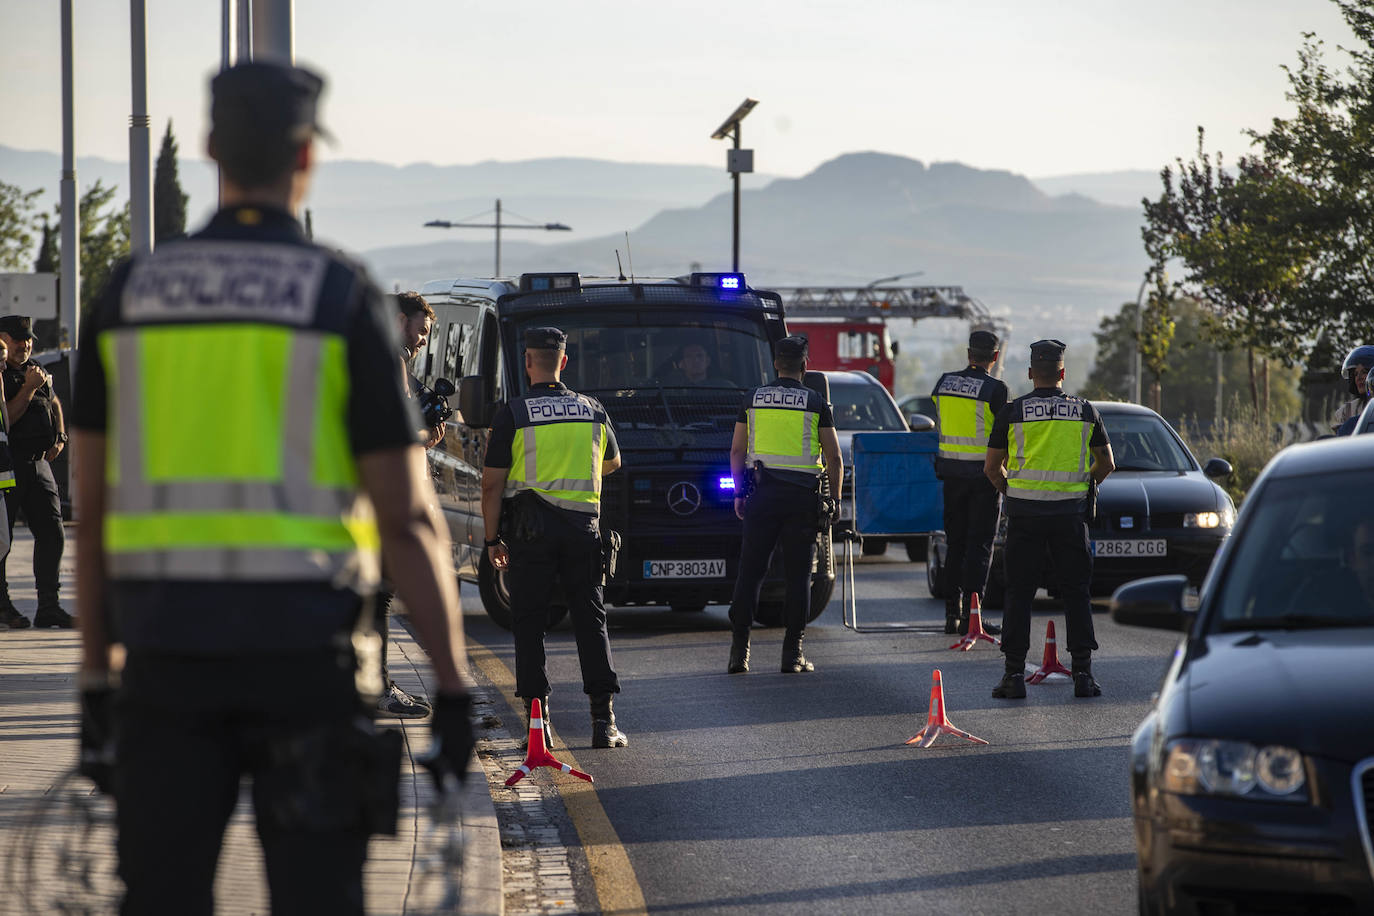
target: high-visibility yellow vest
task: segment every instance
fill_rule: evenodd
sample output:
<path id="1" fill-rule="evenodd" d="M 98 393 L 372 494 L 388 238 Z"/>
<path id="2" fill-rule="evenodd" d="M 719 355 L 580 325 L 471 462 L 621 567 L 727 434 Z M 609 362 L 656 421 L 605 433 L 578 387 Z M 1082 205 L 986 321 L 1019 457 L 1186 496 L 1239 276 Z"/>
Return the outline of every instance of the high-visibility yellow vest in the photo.
<path id="1" fill-rule="evenodd" d="M 747 464 L 751 467 L 760 462 L 769 469 L 800 472 L 819 476 L 824 467 L 819 438 L 819 395 L 807 388 L 776 385 L 770 385 L 755 389 L 746 408 L 747 430 Z"/>
<path id="2" fill-rule="evenodd" d="M 16 485 L 13 456 L 9 446 L 8 429 L 2 413 L 0 413 L 0 490 L 12 488 Z"/>
<path id="3" fill-rule="evenodd" d="M 1075 397 L 1027 398 L 1019 399 L 1021 415 L 1013 419 L 1009 428 L 1008 497 L 1041 501 L 1064 501 L 1085 498 L 1089 488 L 1089 441 L 1093 424 L 1084 418 L 1084 401 Z"/>
<path id="4" fill-rule="evenodd" d="M 338 311 L 319 309 L 319 291 L 331 258 L 325 251 L 304 246 L 194 239 L 169 245 L 134 263 L 121 295 L 119 322 L 98 334 L 96 343 L 107 381 L 107 510 L 103 537 L 109 575 L 119 580 L 317 581 L 364 591 L 379 580 L 379 536 L 369 502 L 361 496 L 347 426 L 350 384 L 345 333 Z"/>
<path id="5" fill-rule="evenodd" d="M 938 424 L 938 458 L 981 463 L 986 458 L 988 436 L 995 418 L 990 403 L 980 398 L 990 386 L 989 379 L 963 376 L 950 372 L 942 377 L 936 388 L 934 400 L 936 405 Z"/>
<path id="6" fill-rule="evenodd" d="M 608 443 L 606 428 L 609 421 L 603 407 L 592 398 L 562 389 L 552 389 L 546 392 L 538 391 L 512 401 L 511 408 L 516 427 L 504 496 L 511 497 L 530 489 L 552 505 L 580 513 L 599 515 L 602 484 L 602 467 Z"/>

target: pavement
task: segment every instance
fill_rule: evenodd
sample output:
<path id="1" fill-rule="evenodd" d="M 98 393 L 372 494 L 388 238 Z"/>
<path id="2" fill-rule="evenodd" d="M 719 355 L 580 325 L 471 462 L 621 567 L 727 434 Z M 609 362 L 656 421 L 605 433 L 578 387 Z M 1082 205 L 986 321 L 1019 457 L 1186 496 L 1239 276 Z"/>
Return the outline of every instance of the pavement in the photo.
<path id="1" fill-rule="evenodd" d="M 114 870 L 110 803 L 81 778 L 69 776 L 76 762 L 78 717 L 75 676 L 79 656 L 76 630 L 0 630 L 0 888 L 0 914 L 66 912 L 115 913 L 120 890 Z M 474 759 L 460 798 L 465 841 L 460 908 L 444 910 L 441 898 L 445 888 L 437 852 L 439 839 L 428 816 L 434 788 L 415 760 L 429 744 L 428 720 L 385 721 L 403 731 L 405 742 L 400 785 L 400 818 L 396 835 L 372 838 L 365 878 L 368 914 L 415 914 L 439 912 L 501 915 L 506 912 L 503 895 L 502 839 L 492 795 L 509 769 L 502 761 L 517 754 L 516 742 L 491 712 L 489 691 L 484 688 L 477 697 L 475 715 L 486 726 L 484 745 L 499 744 L 503 752 L 484 769 L 481 759 Z M 217 914 L 265 914 L 269 912 L 261 858 L 245 786 L 225 837 L 216 884 Z M 399 620 L 393 618 L 390 653 L 391 675 L 405 691 L 427 696 L 432 679 L 426 656 Z M 32 537 L 20 526 L 7 564 L 12 598 L 19 611 L 32 619 L 37 603 L 32 583 Z M 64 606 L 74 612 L 74 529 L 68 528 L 68 551 L 62 567 Z M 505 703 L 497 710 L 511 718 Z"/>

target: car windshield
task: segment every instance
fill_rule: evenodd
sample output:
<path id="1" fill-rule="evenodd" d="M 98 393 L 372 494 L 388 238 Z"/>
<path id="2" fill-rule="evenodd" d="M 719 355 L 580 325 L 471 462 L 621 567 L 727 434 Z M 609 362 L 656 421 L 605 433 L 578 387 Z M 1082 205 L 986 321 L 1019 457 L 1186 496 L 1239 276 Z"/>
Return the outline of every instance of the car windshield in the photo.
<path id="1" fill-rule="evenodd" d="M 836 429 L 847 430 L 902 430 L 906 428 L 896 408 L 884 390 L 875 385 L 861 384 L 835 384 L 833 377 L 830 392 L 833 415 Z"/>
<path id="2" fill-rule="evenodd" d="M 1218 592 L 1213 628 L 1219 630 L 1374 625 L 1374 489 L 1368 487 L 1366 474 L 1353 472 L 1274 480 L 1259 492 L 1235 543 Z"/>
<path id="3" fill-rule="evenodd" d="M 1169 471 L 1176 472 L 1197 470 L 1197 465 L 1160 418 L 1148 415 L 1115 414 L 1103 411 L 1102 420 L 1110 441 L 1117 471 Z"/>
<path id="4" fill-rule="evenodd" d="M 723 312 L 681 311 L 660 308 L 637 311 L 602 309 L 530 316 L 517 327 L 518 340 L 531 325 L 555 324 L 567 334 L 568 363 L 561 378 L 571 389 L 587 393 L 649 391 L 710 388 L 738 392 L 766 383 L 772 376 L 770 347 L 760 318 Z"/>

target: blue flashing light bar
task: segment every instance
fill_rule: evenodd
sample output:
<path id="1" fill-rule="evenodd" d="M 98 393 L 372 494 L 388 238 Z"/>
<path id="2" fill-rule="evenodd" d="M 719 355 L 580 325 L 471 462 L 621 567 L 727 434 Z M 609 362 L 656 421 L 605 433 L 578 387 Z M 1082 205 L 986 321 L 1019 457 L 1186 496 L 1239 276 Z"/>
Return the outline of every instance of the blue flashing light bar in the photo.
<path id="1" fill-rule="evenodd" d="M 691 275 L 691 286 L 699 288 L 707 287 L 715 289 L 723 293 L 743 293 L 747 288 L 747 283 L 745 277 L 742 273 L 720 273 L 696 272 Z"/>
<path id="2" fill-rule="evenodd" d="M 576 273 L 527 273 L 520 276 L 520 292 L 576 291 L 580 289 L 580 275 Z"/>
<path id="3" fill-rule="evenodd" d="M 737 276 L 722 276 L 719 281 L 720 288 L 727 290 L 738 290 L 740 287 L 740 278 Z"/>
<path id="4" fill-rule="evenodd" d="M 721 476 L 718 480 L 718 488 L 723 491 L 735 491 L 735 483 L 732 476 Z"/>

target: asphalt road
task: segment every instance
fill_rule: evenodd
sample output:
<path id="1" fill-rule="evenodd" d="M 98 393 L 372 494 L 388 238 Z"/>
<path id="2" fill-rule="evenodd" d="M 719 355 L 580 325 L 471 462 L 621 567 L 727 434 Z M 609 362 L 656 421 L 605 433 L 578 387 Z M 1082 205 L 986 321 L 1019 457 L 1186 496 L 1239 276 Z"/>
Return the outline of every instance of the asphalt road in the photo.
<path id="1" fill-rule="evenodd" d="M 573 635 L 565 624 L 548 636 L 554 724 L 582 767 L 596 776 L 596 793 L 625 849 L 651 913 L 793 914 L 800 912 L 866 914 L 1051 912 L 1105 914 L 1135 912 L 1134 856 L 1128 803 L 1127 748 L 1177 641 L 1171 633 L 1117 627 L 1099 608 L 1094 669 L 1105 695 L 1095 700 L 1074 699 L 1069 683 L 1030 686 L 1026 701 L 996 701 L 989 696 L 1002 671 L 1001 654 L 986 642 L 967 653 L 948 650 L 953 639 L 940 633 L 855 633 L 842 627 L 838 594 L 807 632 L 806 652 L 818 669 L 811 675 L 779 674 L 781 630 L 755 630 L 750 674 L 725 675 L 730 631 L 723 606 L 697 614 L 612 609 L 612 650 L 625 689 L 615 704 L 619 723 L 632 739 L 629 749 L 592 751 Z M 943 621 L 943 605 L 926 594 L 924 571 L 895 546 L 885 557 L 860 560 L 856 579 L 861 621 Z M 942 670 L 948 714 L 955 725 L 990 742 L 979 747 L 947 736 L 929 750 L 903 744 L 924 726 L 933 670 Z M 484 619 L 474 588 L 463 588 L 469 634 L 513 667 L 509 635 Z M 1064 623 L 1056 602 L 1042 600 L 1033 620 L 1031 662 L 1038 665 L 1046 620 L 1055 620 L 1062 644 Z"/>

